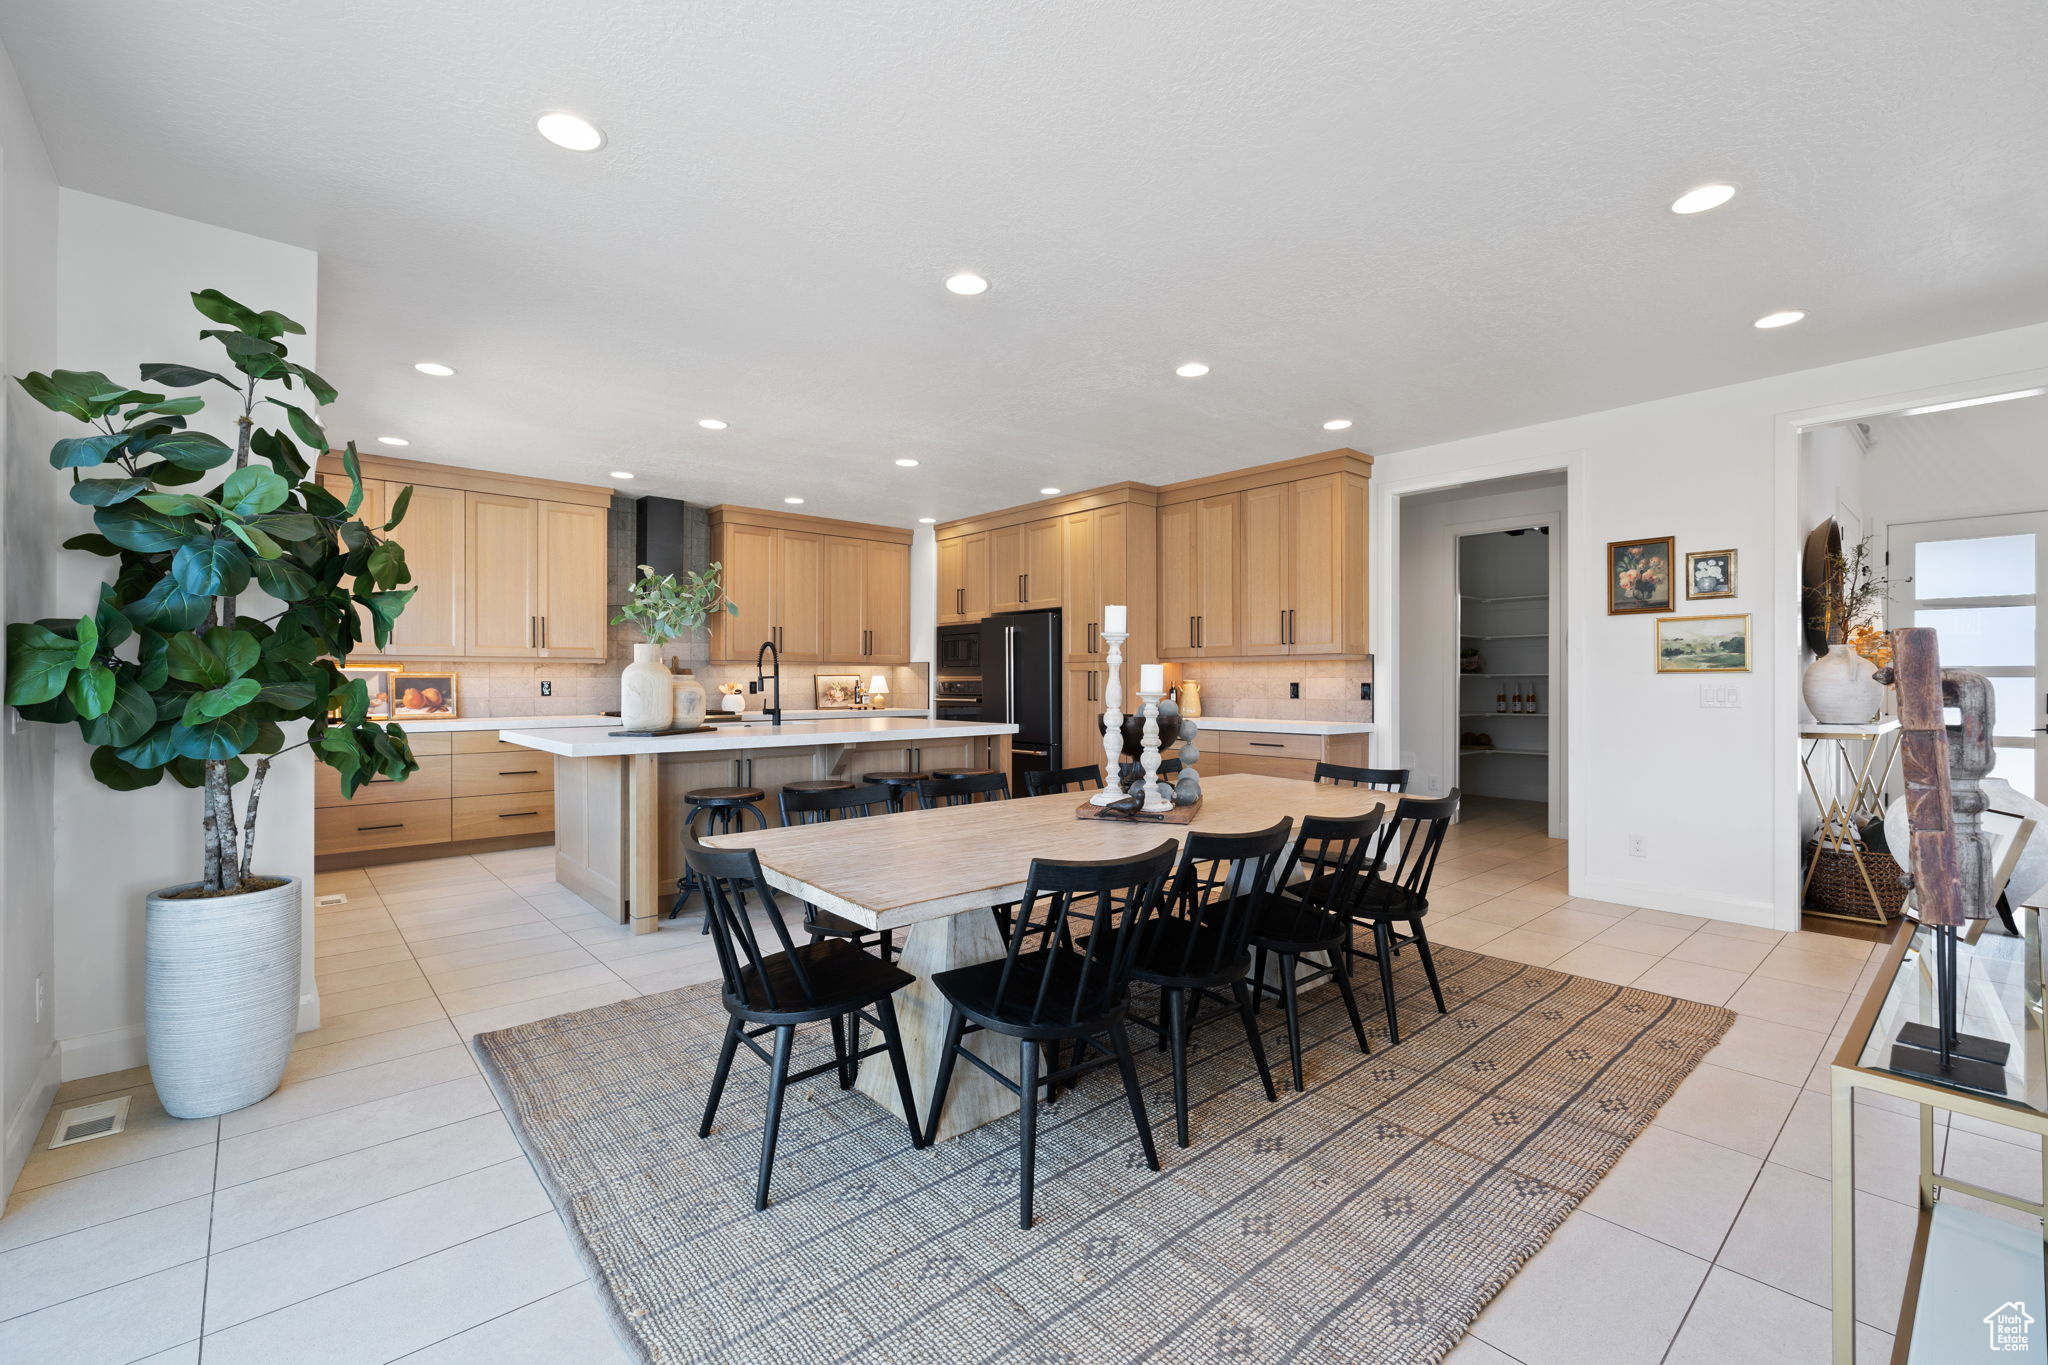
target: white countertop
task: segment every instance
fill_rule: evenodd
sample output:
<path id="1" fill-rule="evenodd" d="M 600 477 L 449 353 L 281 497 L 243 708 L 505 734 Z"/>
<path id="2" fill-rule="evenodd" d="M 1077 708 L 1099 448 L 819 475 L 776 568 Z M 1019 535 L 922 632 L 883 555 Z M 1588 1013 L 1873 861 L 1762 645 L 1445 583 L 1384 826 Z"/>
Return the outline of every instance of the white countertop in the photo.
<path id="1" fill-rule="evenodd" d="M 544 729 L 586 727 L 603 723 L 609 718 L 593 713 L 579 714 L 534 716 L 460 717 L 442 720 L 403 719 L 396 722 L 405 730 L 442 733 L 460 731 L 501 730 L 510 727 L 529 729 Z"/>
<path id="2" fill-rule="evenodd" d="M 608 732 L 621 727 L 617 718 L 583 728 L 503 728 L 500 739 L 560 756 L 578 758 L 847 744 L 852 743 L 933 741 L 1018 733 L 1017 725 L 858 715 L 857 718 L 791 721 L 781 725 L 725 723 L 708 730 L 663 737 L 638 738 L 612 737 Z"/>
<path id="3" fill-rule="evenodd" d="M 1326 736 L 1369 733 L 1375 730 L 1374 722 L 1257 719 L 1204 715 L 1193 719 L 1200 732 L 1276 733 Z"/>

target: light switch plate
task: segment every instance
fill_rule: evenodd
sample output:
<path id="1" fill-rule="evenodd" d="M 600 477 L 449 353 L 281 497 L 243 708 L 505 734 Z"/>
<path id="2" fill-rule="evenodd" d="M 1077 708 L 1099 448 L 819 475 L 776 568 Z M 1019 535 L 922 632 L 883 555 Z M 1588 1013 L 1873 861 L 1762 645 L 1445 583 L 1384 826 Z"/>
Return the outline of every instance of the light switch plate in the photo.
<path id="1" fill-rule="evenodd" d="M 1701 684 L 1699 705 L 1703 708 L 1740 708 L 1742 704 L 1740 688 L 1729 684 Z"/>

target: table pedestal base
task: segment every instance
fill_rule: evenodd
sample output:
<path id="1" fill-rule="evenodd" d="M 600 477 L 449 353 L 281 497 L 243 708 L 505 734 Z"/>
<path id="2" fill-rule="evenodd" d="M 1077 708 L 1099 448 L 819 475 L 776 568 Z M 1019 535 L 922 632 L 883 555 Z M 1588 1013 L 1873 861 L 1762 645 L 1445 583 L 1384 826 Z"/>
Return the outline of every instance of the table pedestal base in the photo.
<path id="1" fill-rule="evenodd" d="M 945 918 L 918 922 L 906 930 L 899 964 L 918 980 L 895 995 L 909 1074 L 921 1121 L 927 1121 L 951 1007 L 930 981 L 936 973 L 1001 958 L 1005 950 L 990 910 L 982 907 Z M 957 1064 L 936 1136 L 941 1142 L 1018 1111 L 1018 1098 L 973 1065 Z M 879 1056 L 863 1062 L 856 1088 L 899 1117 L 902 1108 L 890 1067 Z M 968 1035 L 967 1048 L 1013 1079 L 1020 1064 L 1017 1040 L 986 1031 Z"/>

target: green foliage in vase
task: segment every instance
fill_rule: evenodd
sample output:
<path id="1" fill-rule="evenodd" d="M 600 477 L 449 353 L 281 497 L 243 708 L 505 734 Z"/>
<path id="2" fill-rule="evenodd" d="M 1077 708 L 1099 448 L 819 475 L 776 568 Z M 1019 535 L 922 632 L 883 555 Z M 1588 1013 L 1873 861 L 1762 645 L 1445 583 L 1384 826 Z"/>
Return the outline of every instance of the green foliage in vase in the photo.
<path id="1" fill-rule="evenodd" d="M 232 893 L 249 880 L 262 786 L 273 757 L 303 745 L 339 773 L 345 795 L 376 776 L 403 780 L 418 767 L 401 727 L 369 722 L 367 685 L 339 674 L 367 622 L 380 649 L 414 591 L 401 545 L 384 537 L 405 514 L 410 487 L 393 502 L 389 521 L 376 529 L 355 518 L 364 494 L 353 442 L 342 457 L 352 488 L 346 502 L 312 481 L 309 460 L 328 448 L 327 435 L 298 392 L 324 407 L 337 393 L 317 373 L 291 360 L 284 338 L 305 329 L 280 313 L 250 309 L 213 289 L 191 295 L 232 375 L 182 364 L 144 364 L 135 389 L 91 370 L 30 373 L 17 381 L 37 403 L 85 424 L 89 433 L 56 441 L 50 463 L 72 475 L 71 499 L 91 509 L 95 531 L 66 540 L 65 548 L 110 560 L 111 578 L 77 617 L 8 624 L 5 701 L 33 721 L 75 725 L 93 749 L 89 766 L 98 782 L 120 791 L 155 786 L 164 778 L 204 791 L 205 893 Z M 187 425 L 206 398 L 149 391 L 211 386 L 224 386 L 239 404 L 235 445 Z M 238 613 L 238 599 L 253 586 L 265 594 L 259 616 Z M 236 825 L 235 786 L 249 779 L 243 822 Z"/>
<path id="2" fill-rule="evenodd" d="M 679 578 L 675 575 L 656 575 L 648 564 L 639 566 L 641 576 L 629 586 L 627 599 L 611 623 L 635 626 L 654 644 L 661 645 L 701 628 L 712 615 L 722 612 L 736 617 L 739 608 L 724 599 L 721 585 L 722 565 L 713 561 L 702 573 L 687 571 Z"/>

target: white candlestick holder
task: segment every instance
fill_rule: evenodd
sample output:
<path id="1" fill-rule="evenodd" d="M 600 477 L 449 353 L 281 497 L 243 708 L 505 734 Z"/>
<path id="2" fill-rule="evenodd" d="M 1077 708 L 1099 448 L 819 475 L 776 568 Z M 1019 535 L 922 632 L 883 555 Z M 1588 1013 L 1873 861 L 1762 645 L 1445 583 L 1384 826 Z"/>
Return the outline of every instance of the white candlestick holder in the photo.
<path id="1" fill-rule="evenodd" d="M 1143 704 L 1142 748 L 1140 761 L 1143 773 L 1141 790 L 1144 798 L 1141 810 L 1152 815 L 1170 811 L 1175 807 L 1171 789 L 1159 781 L 1157 775 L 1160 762 L 1159 704 L 1166 692 L 1139 692 Z"/>
<path id="2" fill-rule="evenodd" d="M 1103 632 L 1102 637 L 1107 646 L 1105 683 L 1103 697 L 1105 712 L 1103 719 L 1104 788 L 1090 799 L 1093 805 L 1105 806 L 1120 800 L 1126 795 L 1121 782 L 1122 727 L 1123 721 L 1120 670 L 1123 656 L 1121 647 L 1129 634 Z"/>

